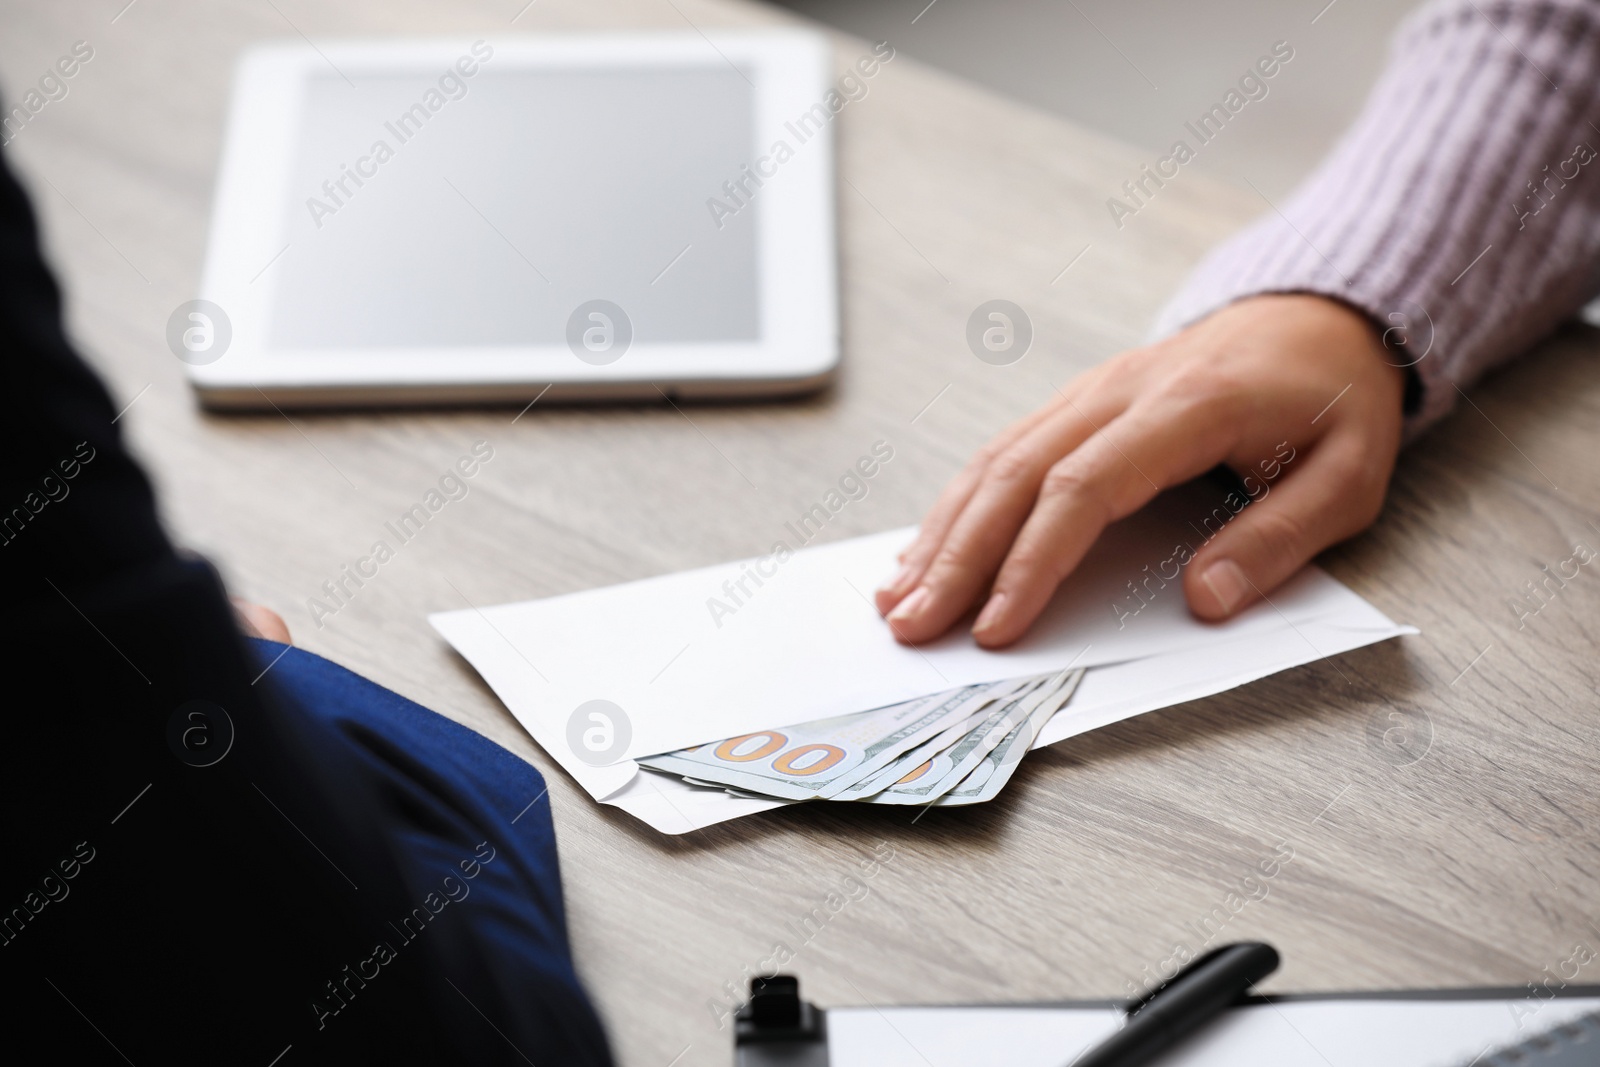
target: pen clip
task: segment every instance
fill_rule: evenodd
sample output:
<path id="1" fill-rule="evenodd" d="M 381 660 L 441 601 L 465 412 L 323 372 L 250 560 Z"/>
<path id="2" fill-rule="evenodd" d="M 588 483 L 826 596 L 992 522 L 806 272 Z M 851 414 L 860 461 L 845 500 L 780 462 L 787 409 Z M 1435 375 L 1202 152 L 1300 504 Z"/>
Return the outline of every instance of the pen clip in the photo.
<path id="1" fill-rule="evenodd" d="M 1123 1009 L 1127 1016 L 1132 1017 L 1147 1007 L 1171 987 L 1183 981 L 1192 974 L 1223 954 L 1245 947 L 1259 946 L 1270 949 L 1270 947 L 1258 942 L 1235 942 L 1220 946 L 1205 953 L 1191 961 L 1160 984 L 1139 998 L 1130 1002 Z"/>

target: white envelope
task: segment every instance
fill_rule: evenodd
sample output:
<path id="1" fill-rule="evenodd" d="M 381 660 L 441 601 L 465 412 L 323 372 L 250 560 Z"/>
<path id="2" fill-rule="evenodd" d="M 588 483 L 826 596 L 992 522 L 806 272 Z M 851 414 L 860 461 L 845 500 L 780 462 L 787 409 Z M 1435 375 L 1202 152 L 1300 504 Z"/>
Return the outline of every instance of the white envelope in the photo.
<path id="1" fill-rule="evenodd" d="M 1403 634 L 1416 634 L 1415 628 L 1388 623 L 1372 629 L 1372 617 L 1383 617 L 1335 582 L 1355 603 L 1342 612 L 1274 632 L 1115 664 L 1089 671 L 1068 706 L 1051 719 L 1033 746 L 1037 749 L 1143 713 L 1216 694 L 1276 672 Z M 663 833 L 678 834 L 795 802 L 731 797 L 723 791 L 693 787 L 670 775 L 644 770 L 627 785 L 602 801 L 626 811 Z"/>
<path id="2" fill-rule="evenodd" d="M 1214 693 L 1287 667 L 1408 632 L 1317 567 L 1308 567 L 1264 602 L 1221 625 L 1203 623 L 1188 613 L 1175 572 L 1180 544 L 1192 554 L 1229 514 L 1204 482 L 1166 492 L 1142 512 L 1109 527 L 1027 637 L 1004 651 L 983 650 L 962 626 L 938 641 L 912 649 L 898 644 L 870 602 L 874 588 L 895 570 L 894 554 L 912 538 L 912 528 L 536 601 L 433 614 L 429 622 L 472 664 L 539 743 L 596 799 L 619 806 L 662 832 L 677 833 L 778 806 L 780 802 L 736 798 L 639 769 L 634 758 L 804 721 L 878 707 L 943 689 L 1083 666 L 1092 668 L 1069 706 L 1045 728 L 1043 744 L 1152 709 Z M 593 755 L 569 742 L 581 705 L 606 700 L 624 713 L 616 733 L 627 738 L 608 766 L 592 766 Z"/>

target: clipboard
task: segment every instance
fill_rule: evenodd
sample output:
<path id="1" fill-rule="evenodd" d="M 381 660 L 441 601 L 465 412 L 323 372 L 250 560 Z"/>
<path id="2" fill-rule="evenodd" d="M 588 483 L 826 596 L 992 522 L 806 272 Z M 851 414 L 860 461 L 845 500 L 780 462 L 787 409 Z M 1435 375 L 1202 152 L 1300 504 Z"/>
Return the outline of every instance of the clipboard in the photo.
<path id="1" fill-rule="evenodd" d="M 1247 996 L 1213 1024 L 1168 1054 L 1162 1067 L 1533 1067 L 1600 1065 L 1600 984 Z M 780 976 L 752 981 L 751 997 L 735 1020 L 736 1067 L 1064 1067 L 1121 1025 L 1124 1000 L 1089 1000 L 1018 1004 L 819 1008 L 801 999 L 796 978 Z"/>

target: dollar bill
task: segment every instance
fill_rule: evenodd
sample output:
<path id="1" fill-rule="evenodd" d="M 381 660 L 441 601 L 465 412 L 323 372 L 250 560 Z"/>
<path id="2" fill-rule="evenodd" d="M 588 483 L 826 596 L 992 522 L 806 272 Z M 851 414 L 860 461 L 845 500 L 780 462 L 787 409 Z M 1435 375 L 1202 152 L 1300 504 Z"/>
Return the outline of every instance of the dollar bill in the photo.
<path id="1" fill-rule="evenodd" d="M 769 730 L 638 760 L 641 765 L 697 780 L 785 799 L 812 799 L 828 795 L 880 770 L 901 754 L 942 731 L 953 720 L 967 718 L 976 708 L 1006 697 L 1016 686 L 1016 682 L 991 686 L 968 686 L 866 712 L 819 720 L 777 730 Z"/>
<path id="2" fill-rule="evenodd" d="M 883 708 L 748 735 L 638 760 L 647 769 L 675 774 L 696 788 L 721 789 L 734 796 L 833 800 L 906 805 L 960 805 L 984 802 L 999 794 L 1049 719 L 1069 701 L 1085 672 L 1081 669 L 950 690 Z"/>
<path id="3" fill-rule="evenodd" d="M 843 776 L 818 793 L 819 799 L 836 799 L 862 781 L 877 776 L 903 759 L 906 752 L 915 751 L 928 744 L 937 744 L 941 749 L 958 740 L 964 726 L 981 718 L 988 707 L 1024 687 L 1027 680 L 1021 679 L 968 687 L 942 694 L 939 706 L 944 711 L 937 720 L 918 732 L 913 745 L 896 745 L 899 750 L 891 756 L 886 752 L 863 766 L 860 773 Z M 939 741 L 947 736 L 951 740 L 946 744 Z M 952 699 L 959 694 L 965 694 L 961 700 Z"/>
<path id="4" fill-rule="evenodd" d="M 1068 702 L 1085 672 L 1081 669 L 1072 673 L 1055 692 L 1037 705 L 1025 721 L 1005 736 L 968 775 L 933 803 L 942 806 L 953 806 L 987 802 L 1003 789 L 1045 725 L 1056 712 Z"/>
<path id="5" fill-rule="evenodd" d="M 774 799 L 765 794 L 735 788 L 716 782 L 685 777 L 681 780 L 694 787 L 718 791 L 734 797 L 753 799 Z"/>
<path id="6" fill-rule="evenodd" d="M 987 714 L 986 708 L 980 707 L 967 717 L 954 722 L 932 738 L 901 755 L 876 773 L 850 784 L 831 798 L 842 801 L 860 800 L 879 793 L 915 772 L 926 773 L 936 757 L 956 744 L 983 721 Z"/>
<path id="7" fill-rule="evenodd" d="M 1006 734 L 1026 720 L 1028 714 L 1060 684 L 1053 677 L 1033 680 L 1010 696 L 993 704 L 983 719 L 951 748 L 934 756 L 925 767 L 919 767 L 886 789 L 866 799 L 869 804 L 928 804 L 959 783 Z"/>

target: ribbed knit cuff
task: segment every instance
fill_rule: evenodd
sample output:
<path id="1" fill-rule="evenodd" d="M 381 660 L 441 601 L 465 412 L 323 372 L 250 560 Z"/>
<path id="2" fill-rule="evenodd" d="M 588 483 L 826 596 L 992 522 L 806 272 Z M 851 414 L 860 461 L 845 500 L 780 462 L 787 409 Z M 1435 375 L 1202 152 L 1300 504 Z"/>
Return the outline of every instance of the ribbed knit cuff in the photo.
<path id="1" fill-rule="evenodd" d="M 1395 348 L 1394 363 L 1413 363 L 1422 387 L 1421 405 L 1407 419 L 1408 439 L 1449 412 L 1462 388 L 1486 369 L 1525 350 L 1578 310 L 1600 287 L 1600 3 L 1588 0 L 1436 0 L 1409 17 L 1396 34 L 1389 63 L 1354 126 L 1292 196 L 1209 254 L 1159 316 L 1152 336 L 1165 336 L 1238 299 L 1265 293 L 1309 292 L 1337 299 L 1368 314 Z"/>

